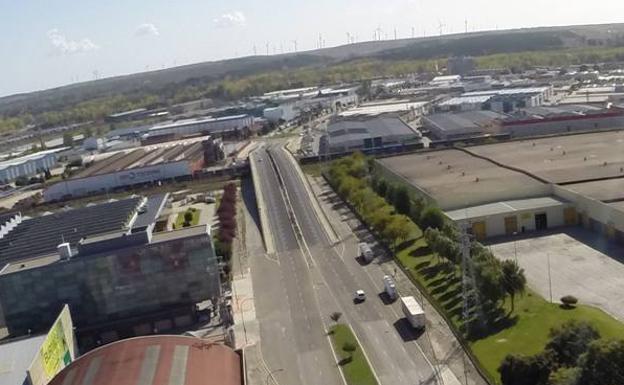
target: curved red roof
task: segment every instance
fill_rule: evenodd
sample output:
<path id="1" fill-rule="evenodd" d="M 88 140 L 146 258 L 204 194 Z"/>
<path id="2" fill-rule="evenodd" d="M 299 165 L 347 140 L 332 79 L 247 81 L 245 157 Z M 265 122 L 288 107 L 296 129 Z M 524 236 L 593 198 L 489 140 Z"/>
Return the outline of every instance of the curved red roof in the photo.
<path id="1" fill-rule="evenodd" d="M 242 385 L 241 359 L 239 355 L 225 345 L 210 343 L 194 337 L 174 336 L 148 336 L 122 340 L 91 351 L 80 357 L 56 375 L 49 385 L 213 385 Z"/>

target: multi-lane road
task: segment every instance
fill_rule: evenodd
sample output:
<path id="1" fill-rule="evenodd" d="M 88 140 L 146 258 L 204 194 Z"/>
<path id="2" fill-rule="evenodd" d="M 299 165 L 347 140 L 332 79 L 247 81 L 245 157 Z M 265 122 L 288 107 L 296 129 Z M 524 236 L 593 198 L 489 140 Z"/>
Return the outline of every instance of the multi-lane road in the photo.
<path id="1" fill-rule="evenodd" d="M 351 239 L 333 243 L 319 217 L 296 162 L 281 146 L 274 145 L 257 151 L 250 159 L 256 166 L 256 174 L 261 186 L 271 234 L 275 244 L 276 256 L 268 256 L 255 271 L 254 282 L 260 280 L 255 288 L 260 323 L 263 354 L 271 370 L 297 366 L 301 372 L 298 379 L 295 372 L 286 376 L 288 369 L 277 379 L 280 384 L 321 383 L 325 384 L 340 383 L 341 379 L 326 337 L 323 321 L 328 322 L 328 315 L 335 310 L 343 313 L 343 321 L 349 323 L 355 332 L 381 384 L 438 384 L 439 379 L 428 356 L 423 337 L 416 335 L 402 318 L 399 304 L 385 304 L 381 298 L 383 272 L 372 267 L 363 268 L 357 260 L 357 239 Z M 353 303 L 353 292 L 363 288 L 369 298 L 362 304 Z M 319 374 L 328 377 L 321 380 Z"/>
<path id="2" fill-rule="evenodd" d="M 273 239 L 275 253 L 271 255 L 259 256 L 252 261 L 252 269 L 257 315 L 260 325 L 261 351 L 274 379 L 280 384 L 319 384 L 338 385 L 343 383 L 338 370 L 327 338 L 307 261 L 301 249 L 292 225 L 292 221 L 280 189 L 278 177 L 264 148 L 254 151 L 249 160 L 255 163 L 256 174 L 265 202 L 258 202 L 266 208 L 268 224 Z"/>

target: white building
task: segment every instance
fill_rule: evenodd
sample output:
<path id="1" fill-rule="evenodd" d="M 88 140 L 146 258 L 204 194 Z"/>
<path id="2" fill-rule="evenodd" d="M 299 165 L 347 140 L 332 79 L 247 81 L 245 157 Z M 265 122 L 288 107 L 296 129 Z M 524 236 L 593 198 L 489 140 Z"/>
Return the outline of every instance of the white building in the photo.
<path id="1" fill-rule="evenodd" d="M 47 150 L 17 158 L 6 160 L 0 163 L 0 182 L 5 183 L 9 183 L 21 177 L 29 177 L 39 174 L 56 166 L 57 164 L 57 153 L 65 149 L 66 148 L 61 149 Z"/>
<path id="2" fill-rule="evenodd" d="M 284 103 L 277 107 L 272 107 L 264 109 L 263 114 L 264 118 L 273 123 L 278 123 L 281 121 L 288 123 L 296 119 L 299 115 L 299 110 L 294 102 L 289 103 Z"/>
<path id="3" fill-rule="evenodd" d="M 103 148 L 104 146 L 104 142 L 102 138 L 92 137 L 88 137 L 90 138 L 86 138 L 83 142 L 83 149 L 87 151 L 97 151 Z"/>

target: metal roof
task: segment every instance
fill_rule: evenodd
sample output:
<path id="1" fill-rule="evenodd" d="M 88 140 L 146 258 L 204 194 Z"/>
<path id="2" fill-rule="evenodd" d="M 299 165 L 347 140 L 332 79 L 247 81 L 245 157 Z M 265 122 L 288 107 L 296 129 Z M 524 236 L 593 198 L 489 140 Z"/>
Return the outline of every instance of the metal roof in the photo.
<path id="1" fill-rule="evenodd" d="M 124 385 L 136 384 L 145 385 L 166 384 L 205 385 L 242 385 L 243 381 L 240 356 L 227 346 L 192 337 L 180 336 L 149 336 L 127 339 L 112 343 L 91 351 L 80 357 L 65 368 L 51 381 L 49 385 Z"/>
<path id="2" fill-rule="evenodd" d="M 528 94 L 536 94 L 545 92 L 551 88 L 549 87 L 527 87 L 523 88 L 508 88 L 488 90 L 468 92 L 461 95 L 464 96 L 471 96 L 492 95 L 490 96 L 499 95 L 505 95 Z"/>
<path id="3" fill-rule="evenodd" d="M 503 201 L 475 206 L 445 212 L 448 217 L 455 221 L 468 220 L 497 215 L 510 214 L 521 211 L 541 209 L 562 206 L 569 202 L 553 197 L 540 197 L 520 200 Z"/>
<path id="4" fill-rule="evenodd" d="M 475 111 L 468 111 L 456 113 L 441 113 L 425 116 L 424 118 L 428 123 L 437 127 L 440 131 L 445 132 L 478 131 L 482 129 L 484 125 L 492 122 L 497 119 L 505 119 L 507 115 L 487 110 L 479 110 Z"/>
<path id="5" fill-rule="evenodd" d="M 22 164 L 26 162 L 37 160 L 41 159 L 49 155 L 68 149 L 70 147 L 62 147 L 64 148 L 46 150 L 20 157 L 7 160 L 0 162 L 0 170 L 4 169 L 11 166 Z"/>
<path id="6" fill-rule="evenodd" d="M 398 102 L 380 104 L 362 105 L 358 107 L 341 112 L 338 116 L 346 117 L 360 115 L 376 116 L 381 114 L 411 111 L 412 109 L 417 110 L 428 104 L 428 102 L 416 101 L 418 102 L 406 101 L 396 101 Z"/>
<path id="7" fill-rule="evenodd" d="M 332 145 L 339 145 L 340 142 L 345 142 L 353 140 L 360 140 L 366 138 L 379 137 L 400 136 L 413 135 L 418 138 L 420 134 L 404 122 L 399 118 L 395 117 L 378 117 L 374 118 L 361 120 L 356 119 L 342 120 L 337 121 L 330 124 L 327 129 Z"/>
<path id="8" fill-rule="evenodd" d="M 491 99 L 493 95 L 480 95 L 476 96 L 461 96 L 452 98 L 443 102 L 438 105 L 442 106 L 454 106 L 456 105 L 467 104 L 484 103 Z"/>

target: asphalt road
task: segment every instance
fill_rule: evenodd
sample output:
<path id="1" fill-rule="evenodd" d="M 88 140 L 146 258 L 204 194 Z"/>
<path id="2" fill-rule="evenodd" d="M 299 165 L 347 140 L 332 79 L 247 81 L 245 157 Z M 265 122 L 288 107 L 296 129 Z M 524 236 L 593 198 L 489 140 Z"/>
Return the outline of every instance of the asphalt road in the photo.
<path id="1" fill-rule="evenodd" d="M 343 383 L 329 344 L 322 321 L 308 263 L 301 250 L 279 186 L 279 181 L 265 149 L 258 149 L 250 158 L 256 165 L 258 179 L 264 196 L 270 230 L 274 240 L 276 255 L 257 256 L 252 262 L 252 269 L 257 315 L 260 324 L 261 350 L 264 359 L 277 382 L 281 385 L 310 384 L 338 385 Z"/>
<path id="2" fill-rule="evenodd" d="M 325 232 L 317 217 L 311 202 L 311 198 L 297 169 L 298 165 L 292 162 L 285 150 L 275 145 L 270 150 L 284 182 L 288 196 L 312 259 L 329 291 L 333 301 L 324 301 L 324 305 L 338 307 L 353 328 L 373 366 L 381 384 L 438 384 L 437 379 L 429 359 L 425 353 L 426 345 L 423 336 L 416 335 L 404 318 L 398 303 L 386 304 L 381 294 L 383 287 L 381 270 L 364 269 L 356 259 L 357 253 L 357 241 L 353 239 L 336 245 L 331 245 Z M 353 304 L 353 293 L 358 289 L 363 289 L 367 294 L 367 300 L 360 304 Z"/>

